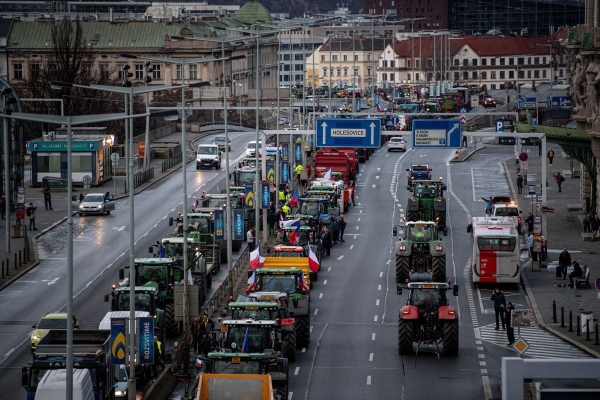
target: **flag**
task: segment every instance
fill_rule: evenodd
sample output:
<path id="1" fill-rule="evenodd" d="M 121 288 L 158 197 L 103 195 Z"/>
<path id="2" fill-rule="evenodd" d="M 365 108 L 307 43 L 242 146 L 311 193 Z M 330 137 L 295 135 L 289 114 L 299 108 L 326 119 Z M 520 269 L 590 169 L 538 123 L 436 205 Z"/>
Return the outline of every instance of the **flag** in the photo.
<path id="1" fill-rule="evenodd" d="M 265 260 L 265 258 L 260 256 L 260 242 L 258 242 L 258 245 L 256 249 L 250 253 L 250 265 L 252 270 L 255 270 L 257 267 L 261 269 L 264 264 Z"/>
<path id="2" fill-rule="evenodd" d="M 300 282 L 300 290 L 303 292 L 309 292 L 310 288 L 306 285 L 305 281 L 305 277 L 303 272 L 301 273 Z"/>
<path id="3" fill-rule="evenodd" d="M 164 258 L 165 256 L 165 248 L 162 243 L 159 243 L 159 258 Z"/>
<path id="4" fill-rule="evenodd" d="M 309 267 L 311 271 L 316 273 L 320 270 L 320 265 L 318 259 L 316 255 L 312 250 L 310 246 L 309 247 L 309 251 L 308 255 Z"/>
<path id="5" fill-rule="evenodd" d="M 254 270 L 253 272 L 249 279 L 248 280 L 248 284 L 250 285 L 246 290 L 246 294 L 248 294 L 252 292 L 256 289 L 257 285 L 257 278 L 256 273 Z"/>
<path id="6" fill-rule="evenodd" d="M 300 191 L 297 187 L 289 201 L 289 203 L 290 207 L 294 208 L 298 206 L 298 202 L 300 197 Z"/>
<path id="7" fill-rule="evenodd" d="M 300 236 L 301 219 L 295 219 L 293 220 L 283 221 L 282 227 L 292 227 L 296 228 L 290 233 L 289 238 L 290 243 L 294 244 L 298 243 Z"/>
<path id="8" fill-rule="evenodd" d="M 381 112 L 381 107 L 379 103 L 376 104 L 377 112 Z"/>
<path id="9" fill-rule="evenodd" d="M 241 353 L 249 353 L 249 329 L 247 326 L 243 343 L 241 350 Z"/>
<path id="10" fill-rule="evenodd" d="M 332 167 L 330 167 L 330 169 L 323 175 L 323 179 L 326 180 L 332 180 Z"/>

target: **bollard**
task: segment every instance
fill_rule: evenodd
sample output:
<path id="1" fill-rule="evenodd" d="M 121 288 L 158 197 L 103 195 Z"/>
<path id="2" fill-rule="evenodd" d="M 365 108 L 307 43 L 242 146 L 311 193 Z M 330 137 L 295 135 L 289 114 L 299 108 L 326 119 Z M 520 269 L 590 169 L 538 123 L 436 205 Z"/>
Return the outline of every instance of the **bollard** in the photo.
<path id="1" fill-rule="evenodd" d="M 560 327 L 563 328 L 565 327 L 565 320 L 564 311 L 564 307 L 565 306 L 561 307 L 561 323 Z"/>
<path id="2" fill-rule="evenodd" d="M 597 322 L 595 325 L 596 330 L 595 328 L 595 345 L 600 345 L 599 339 L 598 324 Z"/>
<path id="3" fill-rule="evenodd" d="M 589 322 L 586 325 L 586 339 L 584 340 L 588 341 L 592 340 L 590 338 L 590 326 L 589 326 L 591 321 L 587 321 Z"/>
<path id="4" fill-rule="evenodd" d="M 572 311 L 570 311 L 569 314 L 569 332 L 573 332 L 572 321 Z"/>
<path id="5" fill-rule="evenodd" d="M 6 276 L 9 276 L 10 275 L 9 268 L 9 260 L 7 256 L 6 261 Z"/>
<path id="6" fill-rule="evenodd" d="M 2 263 L 1 268 L 2 266 L 1 278 L 4 279 L 4 261 L 2 261 Z"/>
<path id="7" fill-rule="evenodd" d="M 577 316 L 576 321 L 577 319 L 577 327 L 576 334 L 577 336 L 581 336 L 580 321 L 580 316 Z"/>
<path id="8" fill-rule="evenodd" d="M 14 269 L 16 270 L 18 269 L 17 258 L 17 253 L 15 253 L 14 256 Z"/>
<path id="9" fill-rule="evenodd" d="M 20 268 L 23 265 L 22 260 L 22 252 L 23 251 L 19 250 L 18 255 L 19 264 L 18 264 Z"/>
<path id="10" fill-rule="evenodd" d="M 554 299 L 553 301 L 552 307 L 553 317 L 553 323 L 557 323 L 557 316 L 556 303 Z"/>

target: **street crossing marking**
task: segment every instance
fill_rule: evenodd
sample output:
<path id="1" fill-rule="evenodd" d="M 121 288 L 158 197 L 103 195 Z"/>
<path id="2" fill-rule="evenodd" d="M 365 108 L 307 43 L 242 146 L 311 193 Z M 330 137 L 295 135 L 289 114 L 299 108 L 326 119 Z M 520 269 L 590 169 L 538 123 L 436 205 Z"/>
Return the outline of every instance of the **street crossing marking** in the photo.
<path id="1" fill-rule="evenodd" d="M 531 328 L 521 328 L 521 337 L 526 340 L 530 347 L 524 355 L 534 358 L 590 358 L 591 356 L 563 340 L 548 332 L 536 325 Z M 495 330 L 495 323 L 480 327 L 481 339 L 487 342 L 505 348 L 508 343 L 506 331 L 500 330 Z M 518 334 L 515 329 L 515 336 Z"/>

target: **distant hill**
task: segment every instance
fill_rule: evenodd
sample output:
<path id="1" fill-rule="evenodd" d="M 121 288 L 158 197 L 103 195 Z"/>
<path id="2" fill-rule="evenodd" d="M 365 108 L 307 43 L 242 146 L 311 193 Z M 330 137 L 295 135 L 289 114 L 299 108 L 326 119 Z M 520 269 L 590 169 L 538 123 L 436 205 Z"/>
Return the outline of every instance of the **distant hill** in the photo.
<path id="1" fill-rule="evenodd" d="M 334 11 L 339 7 L 343 5 L 348 7 L 352 13 L 363 12 L 365 0 L 349 0 L 345 1 L 333 0 L 259 0 L 271 13 L 288 13 L 291 18 L 298 17 L 302 17 L 305 12 L 325 14 L 329 11 Z M 208 4 L 215 5 L 243 5 L 249 0 L 205 0 Z"/>

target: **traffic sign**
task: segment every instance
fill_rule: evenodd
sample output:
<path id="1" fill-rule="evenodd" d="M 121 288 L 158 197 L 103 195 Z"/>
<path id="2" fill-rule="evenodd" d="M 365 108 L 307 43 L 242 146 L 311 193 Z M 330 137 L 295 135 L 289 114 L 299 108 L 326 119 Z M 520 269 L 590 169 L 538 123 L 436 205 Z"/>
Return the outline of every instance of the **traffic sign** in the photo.
<path id="1" fill-rule="evenodd" d="M 461 108 L 460 111 L 462 113 L 466 113 L 467 112 L 466 108 Z"/>
<path id="2" fill-rule="evenodd" d="M 110 155 L 111 161 L 115 162 L 113 163 L 118 163 L 120 157 L 118 153 L 115 152 Z"/>
<path id="3" fill-rule="evenodd" d="M 528 194 L 531 195 L 535 195 L 536 193 L 536 186 L 535 184 L 532 184 L 528 185 Z"/>
<path id="4" fill-rule="evenodd" d="M 516 113 L 520 114 L 522 112 L 521 108 L 516 108 Z"/>
<path id="5" fill-rule="evenodd" d="M 512 347 L 521 355 L 525 353 L 528 349 L 530 346 L 527 342 L 526 340 L 521 337 L 519 337 L 513 345 Z"/>
<path id="6" fill-rule="evenodd" d="M 460 120 L 461 120 L 461 124 L 464 125 L 467 123 L 467 119 L 465 115 L 461 115 Z"/>
<path id="7" fill-rule="evenodd" d="M 600 278 L 597 278 L 595 282 L 595 286 L 598 291 L 600 291 Z"/>
<path id="8" fill-rule="evenodd" d="M 317 147 L 330 147 L 371 148 L 375 148 L 379 147 L 381 138 L 381 121 L 378 119 L 342 119 L 337 118 L 333 119 L 316 119 Z"/>
<path id="9" fill-rule="evenodd" d="M 525 152 L 521 152 L 519 155 L 519 160 L 522 162 L 526 162 L 528 159 L 528 154 Z"/>
<path id="10" fill-rule="evenodd" d="M 394 115 L 391 119 L 392 124 L 396 125 L 396 123 L 397 125 L 400 121 L 399 117 L 395 116 Z"/>
<path id="11" fill-rule="evenodd" d="M 462 133 L 460 120 L 441 119 L 439 120 L 414 120 L 412 124 L 413 126 L 413 147 L 418 148 L 461 148 Z"/>

